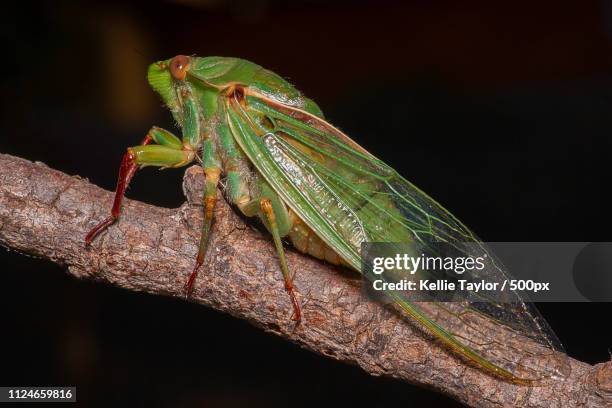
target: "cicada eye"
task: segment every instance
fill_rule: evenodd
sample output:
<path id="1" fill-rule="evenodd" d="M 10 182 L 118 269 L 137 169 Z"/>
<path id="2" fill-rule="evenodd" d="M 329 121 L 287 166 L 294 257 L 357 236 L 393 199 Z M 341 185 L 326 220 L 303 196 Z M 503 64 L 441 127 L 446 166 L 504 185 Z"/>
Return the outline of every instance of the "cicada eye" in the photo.
<path id="1" fill-rule="evenodd" d="M 189 67 L 190 59 L 189 57 L 182 55 L 178 55 L 171 59 L 170 66 L 169 66 L 171 74 L 175 79 L 180 80 L 184 80 L 186 76 Z"/>

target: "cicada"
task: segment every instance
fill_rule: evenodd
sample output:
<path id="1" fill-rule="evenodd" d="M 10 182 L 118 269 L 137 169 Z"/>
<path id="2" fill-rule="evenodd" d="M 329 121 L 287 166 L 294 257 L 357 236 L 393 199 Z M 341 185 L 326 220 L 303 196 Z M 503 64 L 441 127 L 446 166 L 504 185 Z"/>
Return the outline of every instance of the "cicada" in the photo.
<path id="1" fill-rule="evenodd" d="M 440 205 L 327 121 L 318 105 L 277 74 L 244 59 L 221 57 L 199 57 L 179 55 L 173 58 L 153 63 L 148 70 L 148 82 L 170 110 L 182 133 L 181 139 L 163 128 L 152 127 L 140 145 L 128 148 L 121 162 L 115 196 L 110 216 L 93 228 L 85 238 L 87 244 L 120 216 L 122 199 L 127 187 L 138 168 L 148 166 L 167 168 L 183 167 L 195 161 L 201 162 L 205 176 L 203 226 L 194 268 L 186 282 L 186 295 L 190 293 L 205 256 L 220 180 L 224 186 L 227 199 L 246 216 L 259 218 L 271 235 L 276 248 L 285 286 L 293 307 L 292 319 L 299 323 L 303 316 L 284 251 L 283 240 L 289 241 L 297 250 L 336 265 L 342 265 L 360 272 L 362 268 L 362 244 L 373 242 L 401 243 L 412 247 L 415 253 L 426 251 L 438 242 L 450 243 L 460 251 L 469 252 L 466 242 L 480 242 L 474 234 Z M 514 295 L 502 302 L 489 302 L 485 308 L 479 296 L 469 296 L 461 302 L 413 302 L 395 291 L 388 294 L 402 312 L 456 353 L 484 370 L 515 383 L 528 384 L 541 377 L 536 371 L 557 371 L 543 367 L 528 367 L 529 358 L 562 349 L 550 327 L 529 303 Z M 533 339 L 539 345 L 526 355 L 498 342 L 490 329 L 508 332 L 516 338 Z M 502 268 L 494 268 L 493 274 L 504 276 Z"/>

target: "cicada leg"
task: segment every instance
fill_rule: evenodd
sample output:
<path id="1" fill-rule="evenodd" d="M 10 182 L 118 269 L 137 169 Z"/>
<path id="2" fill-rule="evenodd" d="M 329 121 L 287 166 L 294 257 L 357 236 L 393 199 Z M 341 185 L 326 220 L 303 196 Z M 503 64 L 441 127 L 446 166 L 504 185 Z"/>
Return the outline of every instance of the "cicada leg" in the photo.
<path id="1" fill-rule="evenodd" d="M 217 199 L 216 191 L 219 180 L 220 170 L 219 168 L 205 168 L 205 174 L 204 205 L 205 209 L 203 222 L 200 239 L 198 252 L 195 265 L 185 286 L 185 290 L 187 298 L 191 294 L 196 277 L 199 269 L 203 264 L 206 252 L 213 217 Z"/>
<path id="2" fill-rule="evenodd" d="M 113 205 L 111 210 L 111 214 L 89 231 L 85 238 L 85 244 L 89 245 L 94 238 L 102 231 L 114 223 L 119 216 L 121 210 L 121 206 L 125 191 L 138 168 L 138 167 L 128 149 L 123 157 L 120 165 L 118 178 Z M 152 140 L 149 134 L 147 134 L 140 145 L 148 145 Z"/>
<path id="3" fill-rule="evenodd" d="M 182 142 L 175 136 L 169 132 L 159 128 L 153 127 L 144 139 L 141 145 L 128 148 L 123 157 L 120 167 L 116 190 L 111 213 L 108 217 L 92 228 L 85 238 L 85 244 L 89 245 L 96 236 L 105 229 L 116 221 L 120 214 L 123 197 L 128 186 L 139 166 L 180 167 L 190 163 L 194 159 L 195 155 L 193 151 L 183 148 Z M 151 141 L 159 143 L 158 145 L 150 145 Z"/>
<path id="4" fill-rule="evenodd" d="M 206 138 L 202 144 L 202 164 L 204 168 L 205 178 L 205 184 L 203 198 L 204 210 L 204 217 L 201 232 L 199 247 L 194 267 L 185 286 L 185 294 L 187 298 L 190 295 L 199 269 L 202 265 L 204 261 L 209 240 L 210 231 L 217 199 L 217 187 L 221 172 L 221 160 L 217 150 L 215 142 L 212 138 Z"/>
<path id="5" fill-rule="evenodd" d="M 299 324 L 301 321 L 301 308 L 294 291 L 293 280 L 289 272 L 284 251 L 284 249 L 280 234 L 275 212 L 270 199 L 264 198 L 260 202 L 261 209 L 267 220 L 277 252 L 282 270 L 285 283 L 285 288 L 293 304 L 294 312 L 292 319 Z"/>
<path id="6" fill-rule="evenodd" d="M 293 307 L 293 312 L 292 319 L 299 325 L 301 321 L 301 308 L 294 289 L 293 279 L 289 271 L 282 241 L 282 237 L 287 236 L 291 228 L 291 222 L 285 205 L 275 192 L 264 181 L 260 180 L 258 182 L 259 197 L 255 197 L 250 201 L 243 205 L 238 204 L 241 211 L 248 216 L 259 216 L 268 230 L 272 235 L 278 256 L 285 283 L 285 288 L 291 300 Z"/>

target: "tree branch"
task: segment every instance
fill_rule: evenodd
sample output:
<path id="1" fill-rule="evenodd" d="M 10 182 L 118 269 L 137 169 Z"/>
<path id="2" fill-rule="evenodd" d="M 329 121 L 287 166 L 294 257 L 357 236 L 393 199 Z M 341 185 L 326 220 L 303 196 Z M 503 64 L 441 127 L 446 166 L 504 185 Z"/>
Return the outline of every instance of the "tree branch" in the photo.
<path id="1" fill-rule="evenodd" d="M 285 291 L 271 240 L 244 224 L 224 201 L 219 200 L 206 264 L 200 272 L 191 300 L 231 314 L 325 356 L 357 365 L 372 375 L 385 375 L 442 392 L 470 406 L 483 407 L 519 405 L 529 407 L 610 406 L 612 395 L 612 362 L 592 366 L 570 359 L 571 373 L 564 381 L 551 380 L 541 387 L 528 387 L 507 383 L 465 363 L 397 313 L 369 300 L 361 291 L 359 278 L 296 252 L 288 251 L 288 262 L 297 273 L 295 281 L 304 314 L 302 325 L 296 328 L 291 320 L 292 307 Z M 194 263 L 202 217 L 201 196 L 203 181 L 201 169 L 195 166 L 188 169 L 184 179 L 184 188 L 188 201 L 178 209 L 165 209 L 126 199 L 121 220 L 98 237 L 90 249 L 84 249 L 83 238 L 88 230 L 108 213 L 113 195 L 78 177 L 72 177 L 38 163 L 0 154 L 0 244 L 45 258 L 67 267 L 68 273 L 78 278 L 105 281 L 126 289 L 170 296 L 183 296 L 183 286 Z"/>

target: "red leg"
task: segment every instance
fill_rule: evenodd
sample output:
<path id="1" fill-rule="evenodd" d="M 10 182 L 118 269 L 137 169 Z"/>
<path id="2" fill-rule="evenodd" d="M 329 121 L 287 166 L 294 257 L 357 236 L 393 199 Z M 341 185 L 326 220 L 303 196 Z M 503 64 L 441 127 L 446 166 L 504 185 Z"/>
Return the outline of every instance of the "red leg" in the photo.
<path id="1" fill-rule="evenodd" d="M 97 225 L 89 232 L 85 238 L 85 246 L 89 245 L 96 236 L 102 231 L 115 222 L 115 221 L 119 216 L 121 209 L 122 200 L 126 190 L 131 180 L 138 168 L 138 166 L 134 161 L 133 155 L 128 150 L 124 155 L 120 166 L 118 180 L 113 205 L 111 211 L 111 215 Z M 150 144 L 152 138 L 147 134 L 141 144 L 146 145 Z"/>
<path id="2" fill-rule="evenodd" d="M 293 307 L 293 313 L 291 319 L 297 323 L 298 326 L 301 322 L 301 309 L 300 304 L 295 294 L 292 280 L 285 280 L 285 288 L 290 297 Z"/>

